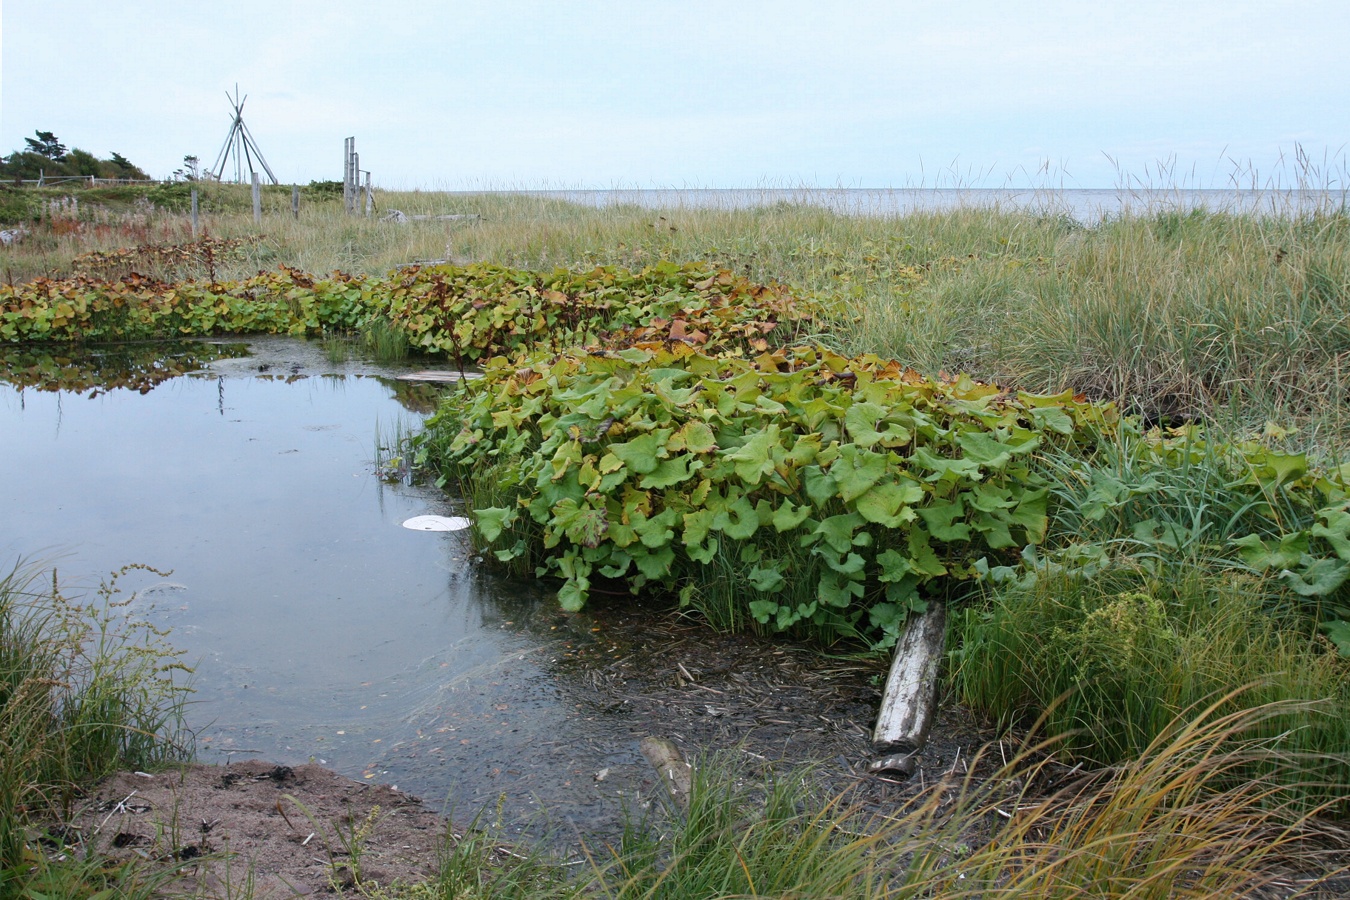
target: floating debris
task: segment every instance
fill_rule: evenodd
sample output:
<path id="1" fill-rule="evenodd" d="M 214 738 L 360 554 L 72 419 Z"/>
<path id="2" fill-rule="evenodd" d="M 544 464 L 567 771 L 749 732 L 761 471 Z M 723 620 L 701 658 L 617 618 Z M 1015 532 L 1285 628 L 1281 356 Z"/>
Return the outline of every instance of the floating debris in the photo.
<path id="1" fill-rule="evenodd" d="M 450 370 L 429 370 L 403 374 L 397 376 L 398 380 L 420 382 L 439 382 L 448 383 L 483 378 L 482 373 L 476 372 L 465 372 Z"/>
<path id="2" fill-rule="evenodd" d="M 471 525 L 471 520 L 465 517 L 426 515 L 421 515 L 409 519 L 403 522 L 403 527 L 413 530 L 426 531 L 458 531 L 466 529 Z"/>

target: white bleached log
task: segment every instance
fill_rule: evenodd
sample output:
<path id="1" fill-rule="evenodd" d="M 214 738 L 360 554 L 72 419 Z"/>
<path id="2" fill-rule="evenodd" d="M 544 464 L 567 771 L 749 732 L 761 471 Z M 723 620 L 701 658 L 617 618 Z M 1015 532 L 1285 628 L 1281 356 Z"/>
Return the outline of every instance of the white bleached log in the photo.
<path id="1" fill-rule="evenodd" d="M 937 683 L 941 659 L 945 648 L 946 625 L 944 604 L 932 601 L 924 614 L 910 617 L 896 649 L 884 691 L 873 737 L 874 750 L 880 754 L 915 753 L 926 743 L 937 703 Z"/>

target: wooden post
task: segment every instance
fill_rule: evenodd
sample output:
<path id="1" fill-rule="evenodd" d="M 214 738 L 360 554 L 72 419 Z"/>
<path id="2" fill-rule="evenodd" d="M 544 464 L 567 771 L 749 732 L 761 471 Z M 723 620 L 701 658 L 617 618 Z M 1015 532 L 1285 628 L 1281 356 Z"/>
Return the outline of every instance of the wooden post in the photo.
<path id="1" fill-rule="evenodd" d="M 349 210 L 349 214 L 354 215 L 358 212 L 360 184 L 359 153 L 353 149 L 351 161 L 352 177 L 352 192 Z"/>
<path id="2" fill-rule="evenodd" d="M 926 742 L 936 708 L 938 675 L 946 638 L 945 605 L 931 600 L 924 614 L 911 617 L 897 646 L 883 695 L 873 738 L 874 749 L 879 753 L 893 755 L 872 764 L 872 769 L 895 769 L 912 768 L 912 759 L 906 759 L 923 747 Z"/>
<path id="3" fill-rule="evenodd" d="M 364 216 L 370 216 L 373 211 L 373 192 L 371 180 L 371 174 L 368 170 L 365 174 Z"/>
<path id="4" fill-rule="evenodd" d="M 198 192 L 196 188 L 192 188 L 190 192 L 191 212 L 191 224 L 193 240 L 197 240 L 199 233 L 199 209 Z"/>
<path id="5" fill-rule="evenodd" d="M 260 224 L 262 219 L 261 198 L 261 189 L 259 172 L 252 172 L 252 192 L 253 214 L 255 223 Z"/>
<path id="6" fill-rule="evenodd" d="M 354 182 L 356 177 L 354 173 L 354 161 L 355 157 L 354 142 L 354 137 L 347 137 L 344 142 L 344 161 L 343 194 L 344 208 L 349 216 L 353 212 L 355 193 Z"/>
<path id="7" fill-rule="evenodd" d="M 293 185 L 292 196 L 292 211 L 294 220 L 298 220 L 299 216 L 300 200 L 300 188 L 298 184 Z"/>

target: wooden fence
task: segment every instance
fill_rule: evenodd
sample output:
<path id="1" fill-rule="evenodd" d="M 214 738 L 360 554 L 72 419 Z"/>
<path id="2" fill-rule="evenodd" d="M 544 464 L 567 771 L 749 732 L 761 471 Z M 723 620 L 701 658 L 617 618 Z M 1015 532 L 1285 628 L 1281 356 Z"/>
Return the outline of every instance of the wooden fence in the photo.
<path id="1" fill-rule="evenodd" d="M 53 185 L 63 183 L 78 183 L 90 186 L 104 185 L 155 184 L 166 183 L 157 179 L 101 178 L 93 176 L 79 175 L 47 176 L 43 175 L 36 179 L 16 179 L 9 183 L 18 184 L 30 184 L 40 186 Z"/>

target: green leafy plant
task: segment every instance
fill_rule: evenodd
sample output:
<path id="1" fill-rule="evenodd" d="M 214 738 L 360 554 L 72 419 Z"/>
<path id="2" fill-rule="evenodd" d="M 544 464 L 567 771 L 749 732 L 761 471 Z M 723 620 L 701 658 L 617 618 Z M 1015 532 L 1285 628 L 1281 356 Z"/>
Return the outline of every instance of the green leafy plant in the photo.
<path id="1" fill-rule="evenodd" d="M 706 266 L 663 263 L 636 272 L 610 267 L 581 273 L 559 270 L 547 274 L 489 266 L 408 268 L 381 279 L 340 274 L 318 279 L 287 266 L 238 281 L 184 281 L 170 284 L 130 273 L 115 282 L 80 277 L 62 280 L 39 279 L 17 286 L 0 286 L 0 342 L 71 341 L 100 342 L 227 333 L 319 334 L 326 330 L 363 331 L 374 346 L 447 354 L 460 363 L 547 346 L 622 345 L 658 340 L 685 343 L 712 351 L 761 352 L 826 322 L 827 310 L 820 304 L 798 299 L 780 285 L 760 285 Z M 194 260 L 218 245 L 215 241 L 174 253 L 165 247 L 152 248 L 155 258 Z M 117 266 L 119 258 L 99 259 L 98 265 Z"/>
<path id="2" fill-rule="evenodd" d="M 923 593 L 944 579 L 971 579 L 990 564 L 1015 562 L 1021 548 L 1045 538 L 1049 488 L 1031 458 L 1041 447 L 1091 444 L 1115 423 L 1114 409 L 1066 393 L 1049 397 L 1012 393 L 965 378 L 933 382 L 895 363 L 802 347 L 746 358 L 710 356 L 685 346 L 648 345 L 621 351 L 570 352 L 488 362 L 483 379 L 469 384 L 427 424 L 419 458 L 478 494 L 479 473 L 491 465 L 500 505 L 475 508 L 477 534 L 500 560 L 530 559 L 541 573 L 561 577 L 560 602 L 570 610 L 584 605 L 594 578 L 623 579 L 634 592 L 651 583 L 677 590 L 686 604 L 712 590 L 741 600 L 756 623 L 775 631 L 803 623 L 834 632 L 872 632 L 889 645 L 910 610 L 924 607 Z M 703 573 L 717 559 L 725 579 L 711 585 Z"/>

